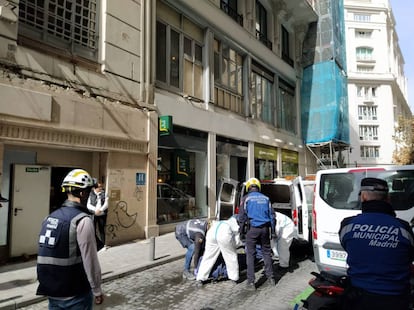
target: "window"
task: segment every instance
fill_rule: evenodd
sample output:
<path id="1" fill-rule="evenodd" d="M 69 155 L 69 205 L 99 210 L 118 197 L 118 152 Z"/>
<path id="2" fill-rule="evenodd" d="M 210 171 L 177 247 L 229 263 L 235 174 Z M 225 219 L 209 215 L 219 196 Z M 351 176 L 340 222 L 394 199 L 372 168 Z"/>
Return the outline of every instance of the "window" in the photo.
<path id="1" fill-rule="evenodd" d="M 359 127 L 359 139 L 361 140 L 370 141 L 374 141 L 378 140 L 378 126 L 362 125 L 360 126 Z"/>
<path id="2" fill-rule="evenodd" d="M 372 99 L 377 97 L 377 87 L 369 86 L 357 86 L 357 96 L 364 99 L 366 101 L 371 101 Z"/>
<path id="3" fill-rule="evenodd" d="M 90 60 L 97 61 L 98 53 L 98 31 L 99 27 L 98 20 L 98 0 L 92 0 L 77 1 L 73 0 L 47 0 L 37 1 L 19 0 L 19 34 L 23 40 L 29 44 L 34 41 L 39 41 L 56 49 L 54 50 L 49 48 L 48 51 L 52 51 L 60 55 L 65 54 L 69 57 L 79 56 Z M 40 47 L 37 43 L 35 47 Z"/>
<path id="4" fill-rule="evenodd" d="M 258 1 L 256 1 L 256 37 L 264 44 L 270 49 L 272 48 L 272 43 L 268 40 L 267 21 L 267 12 L 263 5 Z"/>
<path id="5" fill-rule="evenodd" d="M 220 6 L 221 10 L 222 10 L 234 20 L 242 26 L 243 26 L 243 16 L 238 14 L 237 1 L 238 0 L 221 0 L 220 2 Z"/>
<path id="6" fill-rule="evenodd" d="M 286 28 L 282 26 L 281 30 L 282 38 L 282 59 L 286 62 L 291 66 L 293 66 L 293 61 L 290 57 L 290 42 L 289 33 Z"/>
<path id="7" fill-rule="evenodd" d="M 366 39 L 370 39 L 372 35 L 372 30 L 357 30 L 359 29 L 355 30 L 355 37 L 357 38 Z"/>
<path id="8" fill-rule="evenodd" d="M 360 105 L 359 107 L 358 105 L 358 119 L 361 120 L 377 120 L 377 107 L 375 106 Z"/>
<path id="9" fill-rule="evenodd" d="M 370 15 L 360 14 L 354 13 L 354 21 L 361 22 L 370 22 L 370 17 L 371 17 Z"/>
<path id="10" fill-rule="evenodd" d="M 373 49 L 368 47 L 360 47 L 356 48 L 356 55 L 357 61 L 369 61 L 373 60 L 372 53 L 373 55 Z"/>
<path id="11" fill-rule="evenodd" d="M 242 83 L 243 59 L 241 55 L 235 50 L 223 42 L 216 39 L 214 41 L 214 68 L 215 90 L 215 103 L 220 106 L 238 113 L 242 113 Z"/>
<path id="12" fill-rule="evenodd" d="M 202 78 L 203 74 L 202 57 L 202 45 L 198 44 L 193 40 L 187 37 L 184 37 L 184 74 L 183 89 L 184 93 L 192 95 L 198 98 L 202 98 Z"/>
<path id="13" fill-rule="evenodd" d="M 358 65 L 357 68 L 357 72 L 362 73 L 369 73 L 373 72 L 374 68 L 373 66 L 364 66 Z"/>
<path id="14" fill-rule="evenodd" d="M 360 146 L 360 154 L 361 158 L 379 158 L 379 151 L 380 147 L 378 146 Z"/>
<path id="15" fill-rule="evenodd" d="M 297 120 L 297 116 L 295 99 L 294 95 L 295 91 L 294 88 L 287 83 L 282 80 L 279 80 L 278 101 L 277 117 L 277 121 L 278 127 L 285 130 L 293 133 L 297 133 L 296 124 Z"/>
<path id="16" fill-rule="evenodd" d="M 252 77 L 251 81 L 252 95 L 251 106 L 250 106 L 252 118 L 256 118 L 261 120 L 270 124 L 274 124 L 275 105 L 272 94 L 273 86 L 273 74 L 269 71 L 258 64 L 253 62 L 252 67 Z"/>
<path id="17" fill-rule="evenodd" d="M 178 89 L 185 94 L 201 99 L 203 96 L 203 66 L 202 62 L 203 54 L 203 48 L 201 44 L 192 38 L 184 34 L 179 30 L 174 28 L 170 25 L 165 24 L 161 21 L 157 21 L 156 52 L 157 65 L 156 74 L 156 80 L 170 87 Z"/>

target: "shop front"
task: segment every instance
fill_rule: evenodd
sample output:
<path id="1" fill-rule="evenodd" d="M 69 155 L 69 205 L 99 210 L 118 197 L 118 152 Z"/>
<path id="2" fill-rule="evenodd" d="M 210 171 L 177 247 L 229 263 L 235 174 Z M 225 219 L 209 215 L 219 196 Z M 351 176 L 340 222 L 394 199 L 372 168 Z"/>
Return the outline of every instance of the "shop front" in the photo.
<path id="1" fill-rule="evenodd" d="M 260 144 L 255 144 L 254 150 L 255 164 L 255 175 L 257 179 L 264 180 L 271 180 L 278 177 L 277 162 L 278 151 L 277 148 Z"/>
<path id="2" fill-rule="evenodd" d="M 207 217 L 207 209 L 206 186 L 207 174 L 207 133 L 178 126 L 174 126 L 174 128 L 169 135 L 160 135 L 159 140 L 157 172 L 157 224 L 163 225 L 178 222 L 192 218 Z"/>
<path id="3" fill-rule="evenodd" d="M 298 176 L 299 174 L 299 153 L 294 151 L 283 149 L 281 153 L 282 165 L 282 173 L 281 177 L 292 176 Z"/>

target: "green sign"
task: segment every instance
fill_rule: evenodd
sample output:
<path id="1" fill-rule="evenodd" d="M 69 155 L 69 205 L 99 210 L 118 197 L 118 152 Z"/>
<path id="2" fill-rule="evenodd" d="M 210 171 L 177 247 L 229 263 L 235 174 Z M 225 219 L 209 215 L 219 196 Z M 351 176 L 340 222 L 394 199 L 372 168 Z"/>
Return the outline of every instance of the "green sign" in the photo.
<path id="1" fill-rule="evenodd" d="M 277 149 L 273 147 L 262 145 L 255 145 L 254 151 L 256 160 L 257 159 L 260 159 L 277 161 Z"/>
<path id="2" fill-rule="evenodd" d="M 35 167 L 26 167 L 26 172 L 33 173 L 37 173 L 39 172 L 39 168 Z"/>
<path id="3" fill-rule="evenodd" d="M 160 116 L 159 119 L 159 132 L 160 136 L 170 135 L 172 132 L 172 116 L 168 115 L 164 116 Z"/>

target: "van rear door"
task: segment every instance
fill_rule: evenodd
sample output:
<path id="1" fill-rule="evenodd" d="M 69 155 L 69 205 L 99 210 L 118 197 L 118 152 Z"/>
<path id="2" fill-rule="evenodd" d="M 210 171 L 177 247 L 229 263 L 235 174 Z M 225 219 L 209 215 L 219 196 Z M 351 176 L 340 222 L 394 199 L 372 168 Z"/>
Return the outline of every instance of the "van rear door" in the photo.
<path id="1" fill-rule="evenodd" d="M 217 220 L 224 220 L 230 218 L 233 214 L 237 213 L 237 209 L 239 201 L 239 195 L 238 190 L 239 182 L 235 180 L 228 178 L 221 178 L 217 196 L 216 211 L 216 216 Z"/>
<path id="2" fill-rule="evenodd" d="M 303 179 L 299 176 L 292 181 L 293 186 L 292 187 L 292 218 L 294 222 L 298 232 L 298 236 L 305 241 L 309 241 L 309 220 L 308 207 L 306 199 L 305 190 L 302 180 Z"/>

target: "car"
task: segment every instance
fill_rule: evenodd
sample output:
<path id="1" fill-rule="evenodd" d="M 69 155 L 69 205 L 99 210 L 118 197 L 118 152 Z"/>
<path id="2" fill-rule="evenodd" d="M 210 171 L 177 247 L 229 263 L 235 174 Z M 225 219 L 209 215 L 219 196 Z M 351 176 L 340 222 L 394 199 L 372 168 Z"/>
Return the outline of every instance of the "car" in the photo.
<path id="1" fill-rule="evenodd" d="M 338 233 L 341 221 L 346 217 L 356 215 L 361 212 L 361 203 L 359 197 L 360 184 L 362 179 L 366 177 L 373 177 L 383 179 L 388 183 L 389 189 L 389 198 L 392 205 L 398 216 L 410 223 L 414 217 L 414 165 L 386 166 L 344 168 L 321 170 L 316 173 L 314 199 L 312 219 L 312 232 L 314 257 L 317 268 L 321 271 L 325 271 L 337 274 L 345 274 L 348 267 L 346 263 L 347 254 L 340 244 Z"/>
<path id="2" fill-rule="evenodd" d="M 190 218 L 195 208 L 195 198 L 181 190 L 166 183 L 157 183 L 157 214 L 158 224 L 161 224 L 165 222 L 169 222 L 178 221 Z"/>
<path id="3" fill-rule="evenodd" d="M 290 217 L 293 221 L 295 225 L 296 235 L 298 236 L 297 240 L 304 243 L 309 243 L 310 237 L 310 225 L 307 198 L 302 178 L 300 176 L 292 179 L 279 178 L 271 180 L 261 180 L 261 191 L 264 195 L 268 196 L 274 210 L 282 213 Z M 237 213 L 242 199 L 246 193 L 245 188 L 245 184 L 228 178 L 223 178 L 220 183 L 217 202 L 216 215 L 216 219 L 225 219 Z"/>

